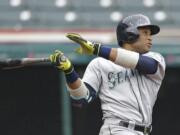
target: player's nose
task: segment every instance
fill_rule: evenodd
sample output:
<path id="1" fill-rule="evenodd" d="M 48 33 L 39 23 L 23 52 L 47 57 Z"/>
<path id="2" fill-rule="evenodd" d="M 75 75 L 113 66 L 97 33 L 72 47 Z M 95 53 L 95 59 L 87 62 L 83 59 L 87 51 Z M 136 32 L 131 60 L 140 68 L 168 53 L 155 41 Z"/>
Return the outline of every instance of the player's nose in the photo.
<path id="1" fill-rule="evenodd" d="M 152 36 L 150 35 L 146 38 L 150 41 L 152 41 Z"/>

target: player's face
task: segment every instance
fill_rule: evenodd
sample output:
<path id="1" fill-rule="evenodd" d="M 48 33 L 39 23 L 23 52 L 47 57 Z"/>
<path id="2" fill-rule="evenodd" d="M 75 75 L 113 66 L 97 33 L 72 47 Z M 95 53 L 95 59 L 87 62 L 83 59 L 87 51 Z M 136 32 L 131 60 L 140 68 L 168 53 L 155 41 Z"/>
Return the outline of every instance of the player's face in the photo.
<path id="1" fill-rule="evenodd" d="M 151 32 L 150 28 L 146 27 L 141 28 L 137 29 L 139 30 L 139 37 L 137 41 L 132 45 L 134 50 L 137 52 L 141 53 L 145 53 L 149 51 L 150 51 L 150 50 L 152 46 L 152 39 Z"/>

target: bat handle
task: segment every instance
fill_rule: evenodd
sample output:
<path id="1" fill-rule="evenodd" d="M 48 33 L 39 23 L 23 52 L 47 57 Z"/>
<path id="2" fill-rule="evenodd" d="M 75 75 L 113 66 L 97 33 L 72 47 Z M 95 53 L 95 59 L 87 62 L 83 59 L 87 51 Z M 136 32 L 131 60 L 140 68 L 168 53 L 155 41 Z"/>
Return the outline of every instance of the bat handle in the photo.
<path id="1" fill-rule="evenodd" d="M 23 58 L 21 62 L 22 65 L 33 64 L 46 62 L 50 62 L 50 59 L 48 58 Z"/>

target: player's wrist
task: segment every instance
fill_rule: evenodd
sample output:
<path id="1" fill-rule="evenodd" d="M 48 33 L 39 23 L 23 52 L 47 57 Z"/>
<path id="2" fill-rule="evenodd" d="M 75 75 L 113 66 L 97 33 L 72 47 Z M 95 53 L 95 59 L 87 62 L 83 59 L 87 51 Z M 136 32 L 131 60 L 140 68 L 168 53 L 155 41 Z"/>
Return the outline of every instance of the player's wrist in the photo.
<path id="1" fill-rule="evenodd" d="M 72 83 L 76 81 L 79 77 L 79 76 L 75 70 L 74 69 L 73 67 L 72 70 L 72 71 L 68 73 L 67 72 L 63 72 L 65 73 L 66 81 L 68 83 Z"/>
<path id="2" fill-rule="evenodd" d="M 106 59 L 109 59 L 110 54 L 111 50 L 111 48 L 106 47 L 102 45 L 99 47 L 99 51 L 97 55 Z"/>

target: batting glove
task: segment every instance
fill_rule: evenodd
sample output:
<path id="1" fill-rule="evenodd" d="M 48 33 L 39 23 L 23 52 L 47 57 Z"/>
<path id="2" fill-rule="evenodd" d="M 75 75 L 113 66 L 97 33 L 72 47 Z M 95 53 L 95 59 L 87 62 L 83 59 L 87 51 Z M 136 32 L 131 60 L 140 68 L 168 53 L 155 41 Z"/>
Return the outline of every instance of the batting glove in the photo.
<path id="1" fill-rule="evenodd" d="M 101 44 L 97 43 L 93 43 L 87 40 L 82 38 L 79 34 L 75 33 L 67 33 L 66 37 L 75 42 L 79 44 L 80 46 L 80 47 L 76 49 L 76 52 L 80 54 L 97 55 L 99 54 L 99 52 Z"/>
<path id="2" fill-rule="evenodd" d="M 65 56 L 64 55 L 61 51 L 57 50 L 54 52 L 54 53 L 49 56 L 49 58 L 52 64 L 54 65 L 59 69 L 65 72 L 65 74 L 70 74 L 73 70 L 74 69 L 72 64 L 69 59 Z"/>

